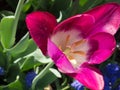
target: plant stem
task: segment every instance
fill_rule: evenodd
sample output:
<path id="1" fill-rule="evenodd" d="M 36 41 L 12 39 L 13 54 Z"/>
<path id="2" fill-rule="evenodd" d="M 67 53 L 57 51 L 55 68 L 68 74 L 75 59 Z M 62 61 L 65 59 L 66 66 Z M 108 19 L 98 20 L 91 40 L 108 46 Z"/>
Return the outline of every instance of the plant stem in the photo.
<path id="1" fill-rule="evenodd" d="M 48 72 L 49 68 L 53 66 L 55 64 L 51 61 L 40 73 L 36 76 L 32 83 L 32 90 L 35 90 L 35 86 L 39 80 L 40 79 Z"/>
<path id="2" fill-rule="evenodd" d="M 26 0 L 19 0 L 15 13 L 14 17 L 15 15 L 15 21 L 16 25 L 17 25 L 20 15 L 21 11 L 23 7 L 24 1 Z"/>
<path id="3" fill-rule="evenodd" d="M 16 35 L 16 32 L 19 19 L 21 11 L 23 7 L 24 1 L 26 0 L 19 0 L 16 10 L 14 15 L 15 19 L 13 27 L 14 32 L 15 31 L 13 35 Z"/>
<path id="4" fill-rule="evenodd" d="M 63 90 L 67 90 L 71 87 L 69 86 L 67 86 L 62 89 Z"/>

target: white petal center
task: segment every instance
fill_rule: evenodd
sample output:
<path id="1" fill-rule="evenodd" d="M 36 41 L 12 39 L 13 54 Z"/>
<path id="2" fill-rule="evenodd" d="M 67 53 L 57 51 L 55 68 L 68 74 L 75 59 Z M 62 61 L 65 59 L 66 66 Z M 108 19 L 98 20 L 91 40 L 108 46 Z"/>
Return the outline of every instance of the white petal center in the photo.
<path id="1" fill-rule="evenodd" d="M 72 30 L 68 31 L 60 31 L 54 34 L 51 38 L 52 41 L 58 46 L 60 50 L 62 50 L 65 55 L 66 55 L 70 62 L 73 66 L 75 68 L 79 68 L 79 66 L 83 63 L 87 61 L 87 56 L 88 58 L 87 54 L 90 48 L 90 45 L 89 45 L 87 40 L 83 38 L 82 39 L 81 33 L 76 30 Z"/>

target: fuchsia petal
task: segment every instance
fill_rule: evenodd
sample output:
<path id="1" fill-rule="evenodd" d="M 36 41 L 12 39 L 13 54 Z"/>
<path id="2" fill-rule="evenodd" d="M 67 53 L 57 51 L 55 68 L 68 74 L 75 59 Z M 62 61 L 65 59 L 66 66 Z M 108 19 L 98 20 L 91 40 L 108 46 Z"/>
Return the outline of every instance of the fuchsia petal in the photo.
<path id="1" fill-rule="evenodd" d="M 62 22 L 58 25 L 56 26 L 55 31 L 56 32 L 60 30 L 64 30 L 65 31 L 70 30 L 74 30 L 75 29 L 80 31 L 83 35 L 84 36 L 86 36 L 89 31 L 89 27 L 90 29 L 91 25 L 92 27 L 95 21 L 93 16 L 86 14 L 81 14 L 74 16 L 67 19 Z"/>
<path id="2" fill-rule="evenodd" d="M 74 70 L 74 69 L 66 57 L 63 53 L 64 52 L 61 52 L 57 46 L 50 40 L 48 40 L 48 53 L 50 57 L 51 57 L 55 64 L 61 72 L 62 72 L 76 79 L 86 86 L 87 87 L 91 89 L 92 90 L 102 90 L 104 86 L 104 83 L 103 78 L 99 70 L 94 67 L 87 64 L 83 64 L 79 69 L 79 71 Z"/>
<path id="3" fill-rule="evenodd" d="M 55 17 L 49 13 L 47 12 L 41 12 L 37 11 L 32 13 L 31 13 L 27 15 L 26 19 L 26 23 L 32 37 L 41 50 L 42 50 L 43 54 L 44 54 L 46 55 L 47 51 L 46 53 L 47 49 L 47 41 L 48 37 L 52 34 L 53 30 L 57 23 Z"/>
<path id="4" fill-rule="evenodd" d="M 91 90 L 103 90 L 104 86 L 104 82 L 103 77 L 99 70 L 96 68 L 87 64 L 86 64 L 81 67 L 79 72 L 77 73 L 71 74 L 67 74 L 74 78 L 80 82 L 85 86 L 89 88 Z"/>
<path id="5" fill-rule="evenodd" d="M 103 32 L 99 32 L 101 33 L 98 33 L 94 35 L 89 38 L 91 46 L 93 45 L 93 46 L 89 52 L 89 55 L 91 52 L 91 54 L 89 58 L 90 59 L 89 63 L 94 64 L 100 64 L 101 63 L 110 57 L 110 54 L 111 56 L 115 48 L 116 44 L 116 42 L 114 36 L 111 35 L 111 34 Z"/>
<path id="6" fill-rule="evenodd" d="M 66 73 L 70 73 L 74 72 L 74 69 L 66 57 L 63 53 L 64 52 L 60 51 L 58 47 L 50 40 L 48 40 L 48 53 L 50 57 L 51 57 L 55 64 L 61 72 Z"/>
<path id="7" fill-rule="evenodd" d="M 89 14 L 93 16 L 95 19 L 95 25 L 94 25 L 92 29 L 91 27 L 91 31 L 94 31 L 90 33 L 96 33 L 102 31 L 107 32 L 113 35 L 116 33 L 120 25 L 120 5 L 119 5 L 116 3 L 106 3 L 108 4 L 104 4 L 100 6 L 98 6 L 95 8 L 93 8 L 93 9 L 86 12 L 85 13 L 85 14 Z"/>

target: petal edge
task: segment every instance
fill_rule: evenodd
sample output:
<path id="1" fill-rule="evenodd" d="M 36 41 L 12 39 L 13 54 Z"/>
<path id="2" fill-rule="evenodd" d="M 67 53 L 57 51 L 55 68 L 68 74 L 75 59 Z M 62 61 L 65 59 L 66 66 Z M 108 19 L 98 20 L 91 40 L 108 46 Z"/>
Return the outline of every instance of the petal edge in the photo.
<path id="1" fill-rule="evenodd" d="M 55 17 L 51 14 L 47 12 L 43 12 L 38 11 L 34 12 L 33 12 L 27 15 L 26 20 L 26 24 L 30 33 L 30 34 L 36 43 L 42 51 L 44 55 L 47 55 L 47 40 L 50 36 L 52 34 L 53 30 L 57 23 Z"/>

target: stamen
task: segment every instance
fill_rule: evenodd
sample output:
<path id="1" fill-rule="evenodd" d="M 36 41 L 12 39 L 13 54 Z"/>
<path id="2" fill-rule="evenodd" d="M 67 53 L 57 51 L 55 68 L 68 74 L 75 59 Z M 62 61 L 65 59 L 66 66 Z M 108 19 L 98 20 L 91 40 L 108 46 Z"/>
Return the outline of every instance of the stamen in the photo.
<path id="1" fill-rule="evenodd" d="M 77 41 L 72 44 L 71 48 L 75 48 L 75 47 L 80 45 L 84 43 L 85 43 L 86 40 L 84 39 L 80 39 L 82 40 Z"/>
<path id="2" fill-rule="evenodd" d="M 83 51 L 75 51 L 71 53 L 78 54 L 84 56 L 87 54 Z"/>
<path id="3" fill-rule="evenodd" d="M 70 39 L 70 35 L 67 35 L 65 42 L 65 45 L 66 47 Z"/>
<path id="4" fill-rule="evenodd" d="M 71 55 L 68 56 L 69 60 L 74 60 L 74 57 Z"/>

